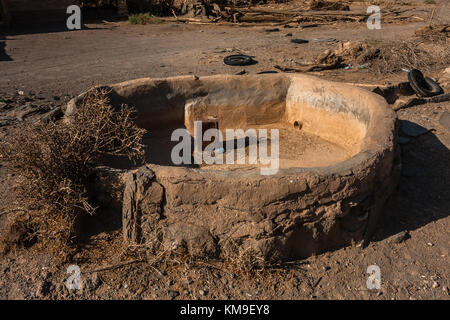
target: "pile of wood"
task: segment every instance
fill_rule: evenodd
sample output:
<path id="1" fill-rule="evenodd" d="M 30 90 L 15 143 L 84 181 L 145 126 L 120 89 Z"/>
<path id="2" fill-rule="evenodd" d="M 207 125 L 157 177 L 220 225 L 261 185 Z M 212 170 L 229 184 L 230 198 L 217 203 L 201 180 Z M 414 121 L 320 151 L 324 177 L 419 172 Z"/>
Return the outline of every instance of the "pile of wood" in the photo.
<path id="1" fill-rule="evenodd" d="M 279 9 L 256 7 L 252 8 L 226 7 L 219 13 L 222 19 L 236 23 L 239 22 L 264 23 L 275 23 L 282 24 L 304 22 L 333 22 L 337 21 L 350 22 L 361 22 L 366 20 L 369 15 L 364 11 L 330 10 L 312 10 L 300 8 Z M 406 10 L 392 9 L 387 9 L 383 11 L 383 22 L 389 22 L 393 20 L 399 21 L 409 19 L 410 16 L 401 14 Z"/>
<path id="2" fill-rule="evenodd" d="M 366 21 L 369 16 L 364 9 L 350 11 L 350 8 L 347 3 L 340 1 L 331 1 L 316 0 L 312 1 L 288 5 L 282 4 L 275 6 L 256 6 L 250 5 L 242 6 L 218 4 L 212 2 L 208 4 L 204 2 L 201 4 L 204 8 L 200 18 L 196 15 L 187 17 L 178 17 L 174 14 L 175 18 L 180 21 L 192 23 L 207 23 L 238 24 L 242 26 L 253 25 L 255 24 L 277 26 L 302 23 L 306 22 L 310 23 L 327 24 L 331 24 L 337 22 L 361 22 Z M 382 12 L 383 23 L 397 22 L 414 19 L 414 17 L 407 14 L 408 9 L 384 8 Z"/>
<path id="3" fill-rule="evenodd" d="M 291 9 L 287 10 L 266 8 L 247 8 L 225 7 L 225 11 L 222 11 L 221 16 L 224 20 L 231 21 L 235 23 L 240 22 L 244 22 L 259 23 L 266 22 L 284 24 L 295 22 L 316 22 L 345 21 L 352 21 L 359 22 L 367 18 L 365 13 L 359 13 L 343 11 L 330 11 L 308 10 L 299 9 L 295 10 Z"/>

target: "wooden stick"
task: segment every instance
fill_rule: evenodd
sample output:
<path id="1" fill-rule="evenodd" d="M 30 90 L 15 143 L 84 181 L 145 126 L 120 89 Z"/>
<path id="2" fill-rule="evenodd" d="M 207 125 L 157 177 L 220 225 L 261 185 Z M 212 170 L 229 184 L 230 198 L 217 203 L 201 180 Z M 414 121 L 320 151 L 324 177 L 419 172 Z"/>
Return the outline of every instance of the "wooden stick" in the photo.
<path id="1" fill-rule="evenodd" d="M 435 7 L 432 12 L 430 19 L 429 27 L 430 26 L 431 28 L 432 24 L 432 23 L 436 9 L 436 7 Z"/>
<path id="2" fill-rule="evenodd" d="M 147 260 L 140 259 L 138 260 L 133 260 L 129 261 L 114 265 L 111 265 L 96 269 L 89 271 L 85 272 L 87 273 L 90 273 L 99 272 L 103 271 L 116 269 L 124 266 L 136 263 L 144 262 Z"/>

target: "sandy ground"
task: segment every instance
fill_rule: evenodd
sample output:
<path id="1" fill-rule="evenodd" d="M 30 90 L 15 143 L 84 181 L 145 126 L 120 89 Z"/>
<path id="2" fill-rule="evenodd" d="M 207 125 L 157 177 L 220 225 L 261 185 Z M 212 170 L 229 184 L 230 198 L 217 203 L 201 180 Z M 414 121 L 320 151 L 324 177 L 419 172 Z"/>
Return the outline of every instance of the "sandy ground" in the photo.
<path id="1" fill-rule="evenodd" d="M 67 265 L 56 265 L 46 252 L 33 248 L 18 250 L 0 258 L 0 299 L 205 299 L 449 299 L 450 187 L 450 132 L 437 121 L 442 113 L 450 110 L 450 102 L 416 106 L 398 112 L 398 118 L 415 122 L 433 131 L 409 141 L 402 146 L 403 171 L 399 186 L 386 208 L 383 220 L 371 244 L 364 249 L 356 245 L 291 263 L 285 266 L 250 276 L 208 266 L 190 267 L 182 263 L 163 266 L 157 270 L 143 263 L 136 263 L 114 269 L 90 273 L 86 272 L 109 264 L 116 264 L 127 259 L 120 250 L 120 227 L 93 235 L 75 258 L 75 263 L 81 267 L 82 277 L 87 285 L 82 291 L 68 291 L 65 286 Z M 88 24 L 86 30 L 71 32 L 52 30 L 39 30 L 4 35 L 6 47 L 0 57 L 0 98 L 7 97 L 14 101 L 14 107 L 1 110 L 2 121 L 1 134 L 8 134 L 8 126 L 17 123 L 16 114 L 27 120 L 65 103 L 71 97 L 96 84 L 107 84 L 143 77 L 161 77 L 190 74 L 199 76 L 223 73 L 234 74 L 244 69 L 250 74 L 273 69 L 274 65 L 292 66 L 310 61 L 314 56 L 336 44 L 328 42 L 313 42 L 303 45 L 293 45 L 286 34 L 292 33 L 294 38 L 351 40 L 373 38 L 393 39 L 408 38 L 423 22 L 383 26 L 381 31 L 367 29 L 365 25 L 343 24 L 306 29 L 282 29 L 278 32 L 265 33 L 266 27 L 246 28 L 165 23 L 158 25 L 132 26 L 123 22 Z M 406 80 L 406 72 L 386 77 L 373 74 L 366 70 L 340 70 L 317 72 L 317 76 L 338 81 L 381 84 Z M 238 50 L 254 56 L 258 63 L 244 68 L 223 65 L 223 57 Z M 11 201 L 9 188 L 15 177 L 0 165 L 0 211 L 8 207 Z M 381 268 L 382 290 L 367 290 L 367 267 L 375 264 Z M 397 244 L 397 237 L 404 231 L 409 231 L 410 238 Z M 38 111 L 29 113 L 21 105 L 27 105 Z M 0 217 L 0 226 L 6 222 L 7 214 Z"/>

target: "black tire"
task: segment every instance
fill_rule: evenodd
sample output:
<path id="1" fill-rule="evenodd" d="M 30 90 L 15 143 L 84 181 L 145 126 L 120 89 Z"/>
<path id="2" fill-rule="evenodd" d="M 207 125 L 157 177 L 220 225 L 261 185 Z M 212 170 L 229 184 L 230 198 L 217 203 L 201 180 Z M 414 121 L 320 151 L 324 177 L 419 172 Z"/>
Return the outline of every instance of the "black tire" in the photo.
<path id="1" fill-rule="evenodd" d="M 279 72 L 272 70 L 268 70 L 270 71 L 263 71 L 256 73 L 259 74 L 275 74 Z"/>
<path id="2" fill-rule="evenodd" d="M 224 58 L 224 63 L 231 66 L 244 66 L 249 65 L 253 63 L 253 59 L 249 56 L 245 55 L 231 55 Z"/>
<path id="3" fill-rule="evenodd" d="M 425 97 L 429 97 L 441 94 L 443 90 L 438 83 L 427 77 L 424 77 L 421 71 L 417 69 L 412 69 L 408 74 L 408 79 L 411 86 L 416 93 L 420 96 Z"/>
<path id="4" fill-rule="evenodd" d="M 291 43 L 300 44 L 308 43 L 310 41 L 303 39 L 291 39 L 290 41 Z"/>

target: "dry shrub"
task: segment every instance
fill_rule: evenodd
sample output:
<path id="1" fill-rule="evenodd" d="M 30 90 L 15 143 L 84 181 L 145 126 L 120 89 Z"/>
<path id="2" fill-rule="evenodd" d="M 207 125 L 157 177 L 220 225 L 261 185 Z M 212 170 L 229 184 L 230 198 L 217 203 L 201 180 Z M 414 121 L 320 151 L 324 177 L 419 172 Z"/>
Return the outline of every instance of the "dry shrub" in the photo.
<path id="1" fill-rule="evenodd" d="M 380 74 L 387 74 L 399 72 L 404 68 L 410 69 L 415 68 L 421 69 L 425 71 L 436 71 L 450 63 L 450 54 L 445 43 L 425 44 L 414 39 L 405 41 L 399 40 L 394 41 L 380 40 L 374 40 L 351 42 L 344 43 L 333 53 L 340 57 L 343 62 L 353 65 L 357 67 L 363 65 Z"/>
<path id="2" fill-rule="evenodd" d="M 0 239 L 0 254 L 5 254 L 16 249 L 22 248 L 26 248 L 30 246 L 34 243 L 36 239 L 35 235 L 35 231 L 29 215 L 18 215 L 8 221 L 8 222 L 4 228 L 4 230 Z"/>
<path id="3" fill-rule="evenodd" d="M 133 14 L 129 16 L 129 20 L 130 24 L 141 25 L 154 24 L 161 23 L 164 21 L 163 20 L 148 13 L 139 13 L 137 14 Z"/>
<path id="4" fill-rule="evenodd" d="M 418 41 L 426 43 L 435 42 L 440 42 L 444 43 L 450 41 L 450 25 L 427 25 L 427 26 L 420 28 L 415 31 L 415 35 L 417 40 Z"/>
<path id="5" fill-rule="evenodd" d="M 262 255 L 250 247 L 241 246 L 231 239 L 228 239 L 224 245 L 225 249 L 221 251 L 221 260 L 225 269 L 234 274 L 246 277 L 252 277 L 258 274 L 260 274 L 270 269 L 276 265 L 276 261 L 270 261 L 261 256 Z"/>
<path id="6" fill-rule="evenodd" d="M 19 178 L 18 185 L 15 189 L 15 195 L 31 216 L 31 223 L 37 231 L 38 238 L 49 244 L 59 244 L 70 248 L 76 243 L 81 218 L 85 215 L 93 215 L 96 209 L 88 194 L 90 178 L 96 165 L 104 155 L 127 156 L 133 160 L 143 159 L 144 154 L 142 140 L 145 130 L 137 127 L 133 120 L 133 110 L 124 104 L 116 112 L 111 105 L 107 89 L 94 89 L 87 93 L 71 121 L 26 124 L 15 129 L 0 146 L 0 159 L 5 160 Z"/>

